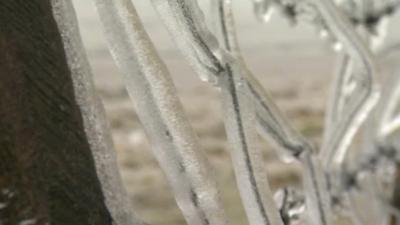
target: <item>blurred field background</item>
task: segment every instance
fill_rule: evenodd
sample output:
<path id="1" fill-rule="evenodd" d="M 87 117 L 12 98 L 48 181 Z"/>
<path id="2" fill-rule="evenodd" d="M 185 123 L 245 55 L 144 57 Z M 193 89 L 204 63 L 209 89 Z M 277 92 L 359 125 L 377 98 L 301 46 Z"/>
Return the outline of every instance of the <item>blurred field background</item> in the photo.
<path id="1" fill-rule="evenodd" d="M 252 13 L 251 1 L 239 0 L 233 2 L 240 44 L 248 64 L 272 95 L 279 106 L 301 132 L 318 145 L 321 136 L 325 104 L 329 91 L 329 85 L 336 63 L 336 57 L 330 46 L 318 38 L 317 32 L 313 27 L 305 25 L 293 27 L 276 13 L 269 24 L 259 24 Z M 184 223 L 165 178 L 151 154 L 149 143 L 126 92 L 119 72 L 107 51 L 99 20 L 92 1 L 74 0 L 81 27 L 81 31 L 95 77 L 96 85 L 106 109 L 114 140 L 122 176 L 136 211 L 146 222 L 156 225 L 172 224 L 177 225 Z M 223 125 L 218 91 L 210 85 L 199 80 L 194 72 L 183 59 L 151 6 L 150 1 L 133 0 L 147 30 L 170 70 L 184 107 L 210 161 L 232 224 L 247 224 L 238 195 L 228 152 L 231 146 L 227 143 Z M 275 189 L 280 186 L 288 184 L 298 185 L 299 181 L 297 173 L 299 169 L 298 165 L 281 164 L 269 143 L 260 140 L 260 146 L 263 150 L 266 163 L 266 170 L 271 186 Z M 201 0 L 202 5 L 207 12 L 208 1 Z M 400 32 L 396 28 L 393 32 Z"/>

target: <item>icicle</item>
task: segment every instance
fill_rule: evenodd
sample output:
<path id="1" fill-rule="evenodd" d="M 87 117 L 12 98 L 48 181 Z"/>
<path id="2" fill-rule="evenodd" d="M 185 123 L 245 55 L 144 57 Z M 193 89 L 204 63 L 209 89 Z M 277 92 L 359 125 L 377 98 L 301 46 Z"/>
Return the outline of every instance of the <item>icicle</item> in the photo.
<path id="1" fill-rule="evenodd" d="M 139 225 L 144 224 L 132 211 L 129 198 L 123 186 L 117 165 L 115 152 L 108 124 L 105 115 L 104 109 L 95 91 L 93 76 L 91 70 L 81 39 L 74 9 L 71 1 L 57 0 L 51 0 L 54 16 L 62 36 L 67 59 L 72 76 L 76 99 L 82 112 L 85 131 L 94 156 L 97 172 L 105 199 L 106 204 L 116 225 Z"/>
<path id="2" fill-rule="evenodd" d="M 160 165 L 164 171 L 174 192 L 176 201 L 189 225 L 222 225 L 227 224 L 225 213 L 220 203 L 215 183 L 211 178 L 206 160 L 199 150 L 199 143 L 187 121 L 166 67 L 159 57 L 142 25 L 134 7 L 129 0 L 95 0 L 97 9 L 100 16 L 111 52 L 125 78 L 128 92 L 134 101 L 135 107 L 153 146 L 152 150 Z"/>

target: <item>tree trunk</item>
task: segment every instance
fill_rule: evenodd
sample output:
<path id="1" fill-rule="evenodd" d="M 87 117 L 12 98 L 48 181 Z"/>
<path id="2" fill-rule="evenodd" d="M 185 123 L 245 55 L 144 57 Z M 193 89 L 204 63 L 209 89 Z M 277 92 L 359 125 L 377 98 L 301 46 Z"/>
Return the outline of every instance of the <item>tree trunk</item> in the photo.
<path id="1" fill-rule="evenodd" d="M 112 224 L 112 219 L 105 203 L 88 140 L 84 131 L 82 115 L 75 99 L 70 69 L 67 64 L 61 37 L 52 14 L 50 0 L 0 0 L 0 224 L 54 224 L 58 225 L 87 224 Z"/>

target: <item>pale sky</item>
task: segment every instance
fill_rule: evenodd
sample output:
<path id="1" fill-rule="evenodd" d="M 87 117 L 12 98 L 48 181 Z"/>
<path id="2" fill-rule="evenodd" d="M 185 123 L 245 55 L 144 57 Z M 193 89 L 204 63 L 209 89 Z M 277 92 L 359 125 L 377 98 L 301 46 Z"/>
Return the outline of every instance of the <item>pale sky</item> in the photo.
<path id="1" fill-rule="evenodd" d="M 237 28 L 238 28 L 239 40 L 244 49 L 256 49 L 260 45 L 273 47 L 278 46 L 292 47 L 299 48 L 299 50 L 319 48 L 325 44 L 322 40 L 319 40 L 315 29 L 307 24 L 303 24 L 296 27 L 291 27 L 282 17 L 275 13 L 270 22 L 266 24 L 260 24 L 253 15 L 252 9 L 251 0 L 235 0 L 234 3 L 234 10 Z M 100 25 L 99 19 L 94 8 L 93 1 L 74 0 L 75 6 L 81 27 L 82 36 L 89 51 L 104 49 L 105 44 Z M 161 51 L 168 51 L 175 48 L 168 35 L 162 23 L 157 16 L 153 9 L 149 0 L 133 0 L 139 14 L 147 30 L 154 41 L 157 48 Z M 400 29 L 395 28 L 400 21 L 397 15 L 397 19 L 392 22 L 390 40 L 394 40 L 396 37 L 400 37 Z M 209 0 L 201 0 L 203 8 L 206 8 Z"/>

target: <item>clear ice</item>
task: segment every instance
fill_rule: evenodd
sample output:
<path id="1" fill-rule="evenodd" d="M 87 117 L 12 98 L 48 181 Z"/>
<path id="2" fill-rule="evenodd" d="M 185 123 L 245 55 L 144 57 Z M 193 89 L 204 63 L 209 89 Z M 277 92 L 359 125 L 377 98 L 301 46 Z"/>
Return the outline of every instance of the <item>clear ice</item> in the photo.
<path id="1" fill-rule="evenodd" d="M 193 225 L 223 225 L 228 223 L 219 199 L 215 182 L 209 170 L 207 161 L 200 148 L 198 139 L 194 134 L 188 123 L 167 68 L 158 55 L 151 41 L 143 27 L 135 9 L 130 0 L 95 0 L 97 9 L 103 24 L 104 31 L 111 53 L 120 69 L 126 82 L 126 89 L 132 99 L 138 115 L 152 144 L 153 152 L 171 185 L 177 202 L 188 224 Z"/>

